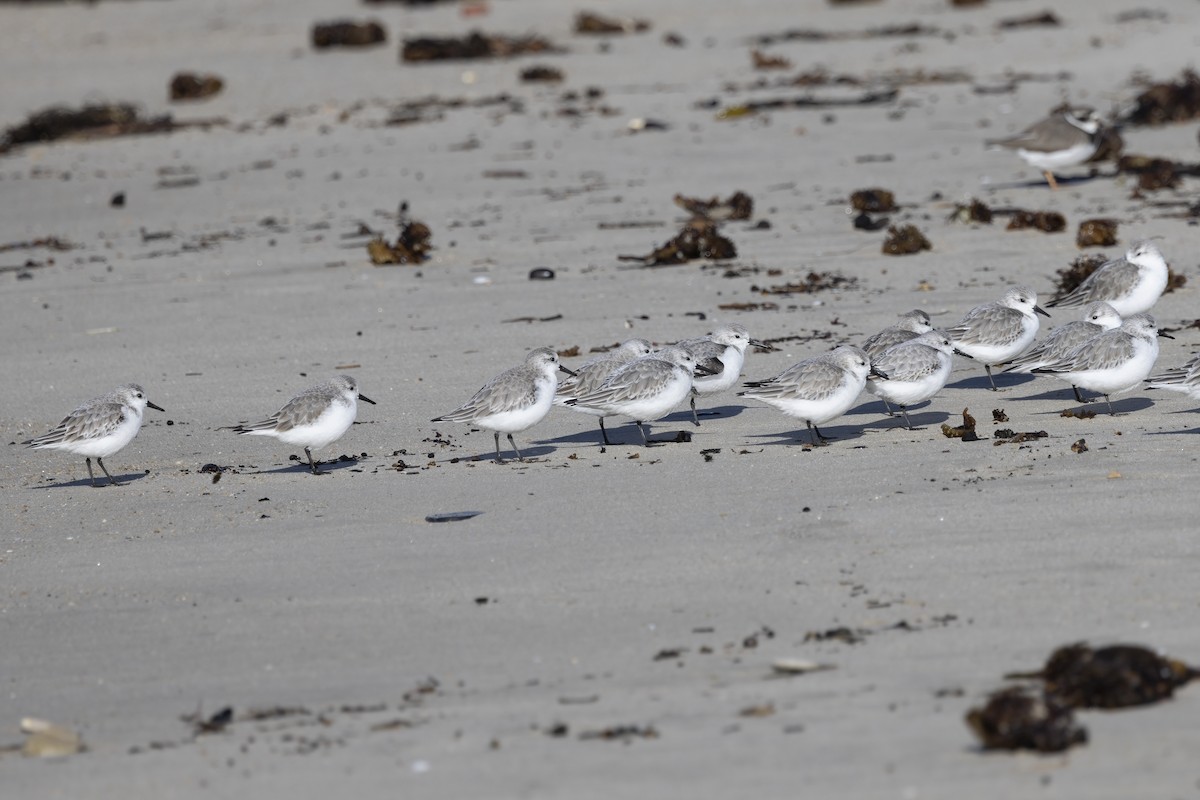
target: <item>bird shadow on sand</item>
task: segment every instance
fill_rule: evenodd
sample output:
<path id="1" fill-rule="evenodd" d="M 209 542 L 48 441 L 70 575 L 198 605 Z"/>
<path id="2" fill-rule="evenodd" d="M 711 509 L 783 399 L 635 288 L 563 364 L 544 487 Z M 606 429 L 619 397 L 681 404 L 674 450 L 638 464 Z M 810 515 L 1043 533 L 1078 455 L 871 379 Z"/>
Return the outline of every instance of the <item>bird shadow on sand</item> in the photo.
<path id="1" fill-rule="evenodd" d="M 991 385 L 985 372 L 962 379 L 954 383 L 947 384 L 947 388 L 956 389 L 983 390 L 990 392 L 995 395 L 1002 395 L 1008 390 L 1015 388 L 1035 380 L 1037 376 L 1019 373 L 1012 373 L 1002 374 L 993 372 L 998 391 L 991 392 Z"/>
<path id="2" fill-rule="evenodd" d="M 755 443 L 765 446 L 812 446 L 812 441 L 809 430 L 805 426 L 788 432 L 753 434 L 747 437 L 751 440 L 760 440 Z M 820 426 L 822 436 L 827 440 L 826 444 L 833 446 L 840 444 L 854 446 L 856 441 L 862 438 L 863 430 L 861 426 L 855 425 L 851 426 L 843 425 L 834 426 L 822 425 Z"/>
<path id="3" fill-rule="evenodd" d="M 548 456 L 558 451 L 559 447 L 549 446 L 559 440 L 540 440 L 536 442 L 518 443 L 523 461 L 518 459 L 517 454 L 503 442 L 500 453 L 501 465 L 532 463 L 544 460 L 542 457 Z M 453 460 L 459 463 L 465 462 L 480 463 L 496 463 L 496 454 L 494 449 L 471 454 L 466 454 L 437 459 L 439 463 L 447 463 Z"/>
<path id="4" fill-rule="evenodd" d="M 282 467 L 270 469 L 263 469 L 252 471 L 243 471 L 242 474 L 255 475 L 277 475 L 297 473 L 305 473 L 312 474 L 312 469 L 306 461 L 298 461 Z M 326 462 L 320 461 L 316 462 L 320 475 L 358 466 L 362 463 L 359 459 L 352 458 L 347 460 L 338 459 Z"/>
<path id="5" fill-rule="evenodd" d="M 711 407 L 706 407 L 698 401 L 697 408 L 697 413 L 702 425 L 708 420 L 718 420 L 722 418 L 731 418 L 739 415 L 746 410 L 746 406 L 736 405 L 730 405 Z M 685 424 L 695 428 L 690 408 L 671 413 L 659 421 L 662 424 Z"/>
<path id="6" fill-rule="evenodd" d="M 877 419 L 863 423 L 864 430 L 872 432 L 901 431 L 909 431 L 904 422 L 904 418 L 898 411 L 894 416 L 888 417 L 885 412 L 882 403 L 877 404 L 868 404 L 868 406 L 878 406 Z M 948 412 L 931 410 L 923 411 L 914 411 L 911 407 L 908 411 L 908 417 L 915 431 L 926 428 L 939 426 L 949 421 L 952 415 Z"/>
<path id="7" fill-rule="evenodd" d="M 560 445 L 593 446 L 601 447 L 634 446 L 640 448 L 644 446 L 641 435 L 635 425 L 630 424 L 606 424 L 608 439 L 612 445 L 605 445 L 598 426 L 577 433 L 539 441 L 545 443 Z M 689 411 L 686 428 L 649 424 L 645 426 L 651 441 L 660 444 L 675 444 L 683 432 L 688 434 L 704 428 L 696 428 L 691 422 Z"/>
<path id="8" fill-rule="evenodd" d="M 1035 189 L 1039 187 L 1052 191 L 1048 183 L 1043 176 L 1039 175 L 1029 180 L 1014 181 L 1002 183 L 998 182 L 989 184 L 987 188 L 989 193 L 1021 189 Z M 1084 185 L 1100 179 L 1111 179 L 1116 177 L 1118 173 L 1103 174 L 1098 171 L 1094 174 L 1063 176 L 1055 175 L 1056 182 L 1060 188 Z"/>
<path id="9" fill-rule="evenodd" d="M 71 481 L 28 487 L 32 489 L 62 489 L 80 487 L 93 488 L 90 479 L 80 479 Z M 145 472 L 126 474 L 113 476 L 120 484 L 124 485 L 147 477 L 149 473 Z M 113 486 L 103 474 L 97 476 L 95 488 L 122 488 L 119 486 Z"/>
<path id="10" fill-rule="evenodd" d="M 1072 396 L 1068 402 L 1059 410 L 1033 412 L 1035 416 L 1049 416 L 1053 417 L 1062 416 L 1064 411 L 1080 412 L 1078 411 L 1094 412 L 1096 417 L 1110 417 L 1109 408 L 1103 397 L 1095 398 L 1090 398 L 1083 404 L 1076 402 Z M 1154 402 L 1148 398 L 1140 397 L 1112 399 L 1112 407 L 1118 416 L 1148 409 L 1154 406 Z"/>

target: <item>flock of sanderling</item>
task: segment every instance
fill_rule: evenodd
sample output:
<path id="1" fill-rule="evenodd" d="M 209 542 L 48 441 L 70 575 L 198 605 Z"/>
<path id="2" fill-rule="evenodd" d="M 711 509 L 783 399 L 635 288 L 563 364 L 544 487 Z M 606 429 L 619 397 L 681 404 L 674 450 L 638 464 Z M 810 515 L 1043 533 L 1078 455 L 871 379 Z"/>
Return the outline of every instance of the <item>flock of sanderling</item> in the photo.
<path id="1" fill-rule="evenodd" d="M 762 402 L 806 423 L 813 446 L 827 442 L 817 427 L 848 412 L 864 389 L 882 399 L 890 414 L 895 404 L 909 429 L 908 407 L 930 399 L 946 385 L 956 353 L 983 364 L 994 391 L 993 370 L 1053 375 L 1070 384 L 1082 403 L 1081 388 L 1103 395 L 1112 414 L 1111 396 L 1142 385 L 1179 391 L 1200 399 L 1200 355 L 1182 367 L 1149 377 L 1159 353 L 1157 326 L 1148 311 L 1164 291 L 1169 273 L 1164 257 L 1152 242 L 1138 242 L 1123 256 L 1098 267 L 1078 288 L 1047 306 L 1083 306 L 1083 318 L 1055 328 L 1035 345 L 1042 309 L 1032 288 L 1010 287 L 998 300 L 972 308 L 958 322 L 942 330 L 934 329 L 927 313 L 917 310 L 902 315 L 899 323 L 868 338 L 861 347 L 846 345 L 800 361 L 771 378 L 746 382 L 739 396 Z M 523 458 L 512 436 L 539 423 L 556 404 L 598 417 L 602 442 L 610 444 L 603 420 L 611 415 L 635 421 L 645 445 L 653 445 L 645 424 L 662 418 L 690 398 L 694 423 L 698 425 L 695 398 L 727 391 L 739 380 L 748 346 L 765 347 L 740 324 L 727 324 L 705 337 L 654 349 L 649 342 L 635 338 L 570 370 L 560 364 L 556 351 L 542 347 L 529 352 L 522 363 L 495 376 L 460 407 L 431 421 L 465 423 L 494 433 L 497 461 L 501 462 L 500 433 L 504 433 L 518 459 Z M 24 443 L 31 447 L 63 450 L 84 456 L 93 486 L 92 456 L 114 485 L 102 459 L 119 451 L 137 435 L 146 407 L 162 410 L 147 399 L 141 386 L 130 384 L 80 405 L 49 433 Z M 355 420 L 360 395 L 354 377 L 340 375 L 297 394 L 275 413 L 259 422 L 226 428 L 239 434 L 271 436 L 304 450 L 313 473 L 319 472 L 311 454 L 339 439 Z M 560 370 L 570 376 L 560 383 Z"/>

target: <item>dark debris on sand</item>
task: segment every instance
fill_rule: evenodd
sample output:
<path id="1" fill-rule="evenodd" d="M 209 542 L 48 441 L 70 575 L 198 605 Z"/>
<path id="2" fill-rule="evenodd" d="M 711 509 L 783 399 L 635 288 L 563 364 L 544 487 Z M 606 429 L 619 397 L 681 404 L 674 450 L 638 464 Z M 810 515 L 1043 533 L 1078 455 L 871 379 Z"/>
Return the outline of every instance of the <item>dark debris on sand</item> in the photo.
<path id="1" fill-rule="evenodd" d="M 618 255 L 618 260 L 639 262 L 646 267 L 676 265 L 699 259 L 721 260 L 734 258 L 737 254 L 736 248 L 732 241 L 719 233 L 717 223 L 703 218 L 695 218 L 687 222 L 676 236 L 660 247 L 643 256 Z"/>
<path id="2" fill-rule="evenodd" d="M 180 72 L 173 76 L 169 84 L 169 97 L 171 101 L 199 100 L 214 96 L 224 88 L 224 81 L 219 76 L 211 74 L 200 74 L 188 72 Z"/>
<path id="3" fill-rule="evenodd" d="M 738 190 L 723 201 L 717 196 L 707 199 L 687 197 L 679 193 L 674 196 L 675 204 L 691 214 L 693 218 L 711 220 L 716 222 L 729 221 L 748 220 L 752 217 L 754 205 L 752 197 L 744 192 Z"/>
<path id="4" fill-rule="evenodd" d="M 973 416 L 969 414 L 969 409 L 964 408 L 962 413 L 963 423 L 961 426 L 954 426 L 944 423 L 941 426 L 941 431 L 944 436 L 948 438 L 958 438 L 965 442 L 979 441 L 981 439 L 976 432 L 976 420 Z"/>
<path id="5" fill-rule="evenodd" d="M 1152 84 L 1141 93 L 1136 100 L 1134 108 L 1127 118 L 1127 122 L 1136 125 L 1160 125 L 1191 120 L 1200 117 L 1200 76 L 1192 69 L 1185 69 L 1178 81 Z"/>
<path id="6" fill-rule="evenodd" d="M 401 205 L 399 216 L 400 233 L 395 242 L 390 244 L 380 235 L 370 240 L 367 245 L 368 254 L 373 265 L 412 264 L 419 264 L 425 261 L 431 248 L 431 232 L 428 226 L 421 222 L 409 219 L 406 203 Z"/>
<path id="7" fill-rule="evenodd" d="M 1080 223 L 1076 239 L 1076 243 L 1079 248 L 1092 247 L 1108 247 L 1116 245 L 1118 241 L 1117 237 L 1118 221 L 1114 219 L 1089 219 Z"/>
<path id="8" fill-rule="evenodd" d="M 870 188 L 853 192 L 850 196 L 850 205 L 856 211 L 870 213 L 894 212 L 897 208 L 895 201 L 894 193 L 888 190 L 880 188 Z"/>
<path id="9" fill-rule="evenodd" d="M 972 198 L 968 204 L 957 204 L 954 210 L 947 218 L 948 222 L 991 224 L 993 220 L 993 212 L 989 207 L 977 198 Z"/>
<path id="10" fill-rule="evenodd" d="M 916 226 L 909 224 L 900 226 L 893 226 L 888 229 L 887 236 L 882 246 L 882 254 L 893 255 L 903 255 L 914 254 L 924 250 L 932 250 L 932 244 Z"/>
<path id="11" fill-rule="evenodd" d="M 1030 211 L 1022 209 L 1016 209 L 1012 213 L 1006 230 L 1011 230 L 1035 229 L 1047 233 L 1057 233 L 1066 230 L 1066 219 L 1061 213 L 1050 211 Z"/>
<path id="12" fill-rule="evenodd" d="M 418 62 L 452 60 L 500 59 L 529 54 L 545 54 L 566 52 L 565 50 L 542 37 L 535 35 L 517 36 L 489 35 L 474 31 L 462 37 L 421 37 L 405 39 L 401 52 L 401 60 L 405 62 Z"/>
<path id="13" fill-rule="evenodd" d="M 576 15 L 573 30 L 577 35 L 614 35 L 644 32 L 650 30 L 651 26 L 650 22 L 644 19 L 631 19 L 610 17 L 588 11 L 581 11 Z"/>
<path id="14" fill-rule="evenodd" d="M 1029 678 L 1042 681 L 1047 694 L 1053 694 L 1069 707 L 1113 709 L 1156 703 L 1173 697 L 1175 690 L 1200 676 L 1200 672 L 1180 661 L 1168 658 L 1140 645 L 1116 645 L 1093 648 L 1084 643 L 1075 643 L 1055 649 L 1041 670 L 1033 673 L 1017 673 L 1006 676 L 1011 679 Z"/>
<path id="15" fill-rule="evenodd" d="M 1073 710 L 1052 696 L 1018 687 L 1013 687 L 993 693 L 983 707 L 970 709 L 965 720 L 985 749 L 1028 750 L 1047 753 L 1064 751 L 1074 745 L 1087 743 L 1088 737 L 1087 730 L 1075 722 Z"/>
<path id="16" fill-rule="evenodd" d="M 152 133 L 169 132 L 190 127 L 207 127 L 219 124 L 224 124 L 224 120 L 206 120 L 187 122 L 176 122 L 170 114 L 148 117 L 143 116 L 134 104 L 123 103 L 85 105 L 77 110 L 60 106 L 48 108 L 30 115 L 26 122 L 8 128 L 0 139 L 0 154 L 7 153 L 17 146 L 38 142 L 49 142 L 61 139 L 95 139 Z"/>
<path id="17" fill-rule="evenodd" d="M 845 276 L 839 273 L 809 271 L 803 280 L 767 287 L 751 286 L 750 290 L 766 295 L 811 294 L 823 291 L 848 289 L 857 287 L 857 278 Z"/>
<path id="18" fill-rule="evenodd" d="M 343 19 L 327 22 L 314 24 L 311 33 L 312 46 L 317 49 L 325 49 L 335 47 L 367 47 L 387 42 L 387 32 L 383 25 L 375 20 L 360 22 Z"/>

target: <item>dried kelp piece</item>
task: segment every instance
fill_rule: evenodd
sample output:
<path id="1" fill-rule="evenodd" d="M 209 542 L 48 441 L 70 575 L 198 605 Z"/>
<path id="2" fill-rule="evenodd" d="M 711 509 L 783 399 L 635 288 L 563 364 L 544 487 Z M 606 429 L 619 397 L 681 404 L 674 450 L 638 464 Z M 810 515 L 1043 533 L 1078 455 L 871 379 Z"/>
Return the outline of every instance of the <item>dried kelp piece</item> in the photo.
<path id="1" fill-rule="evenodd" d="M 808 95 L 789 98 L 778 98 L 748 102 L 723 108 L 717 113 L 717 118 L 723 120 L 735 119 L 766 111 L 797 109 L 850 107 L 890 104 L 900 95 L 896 89 L 878 91 L 866 92 L 856 97 L 840 98 L 816 98 Z"/>
<path id="2" fill-rule="evenodd" d="M 905 225 L 890 227 L 882 247 L 883 254 L 892 255 L 901 255 L 914 254 L 924 250 L 932 250 L 932 244 L 916 226 L 909 224 Z"/>
<path id="3" fill-rule="evenodd" d="M 692 214 L 694 218 L 711 220 L 718 222 L 730 220 L 747 220 L 751 218 L 753 213 L 753 199 L 743 191 L 737 191 L 725 200 L 715 196 L 707 200 L 687 197 L 677 193 L 674 198 L 675 204 Z"/>
<path id="4" fill-rule="evenodd" d="M 563 71 L 557 68 L 546 65 L 534 65 L 521 70 L 519 74 L 520 80 L 524 83 L 557 83 L 562 82 L 565 78 Z"/>
<path id="5" fill-rule="evenodd" d="M 180 719 L 191 726 L 195 735 L 218 733 L 224 730 L 234 719 L 234 712 L 232 706 L 226 706 L 208 717 L 202 716 L 199 710 L 190 714 L 182 715 Z"/>
<path id="6" fill-rule="evenodd" d="M 811 294 L 823 291 L 853 288 L 857 285 L 857 278 L 845 276 L 839 273 L 810 271 L 802 281 L 792 281 L 784 284 L 767 287 L 751 286 L 750 290 L 766 295 Z"/>
<path id="7" fill-rule="evenodd" d="M 324 49 L 335 47 L 365 47 L 385 43 L 387 39 L 386 30 L 382 24 L 375 20 L 361 22 L 345 19 L 322 23 L 314 23 L 311 32 L 311 40 L 313 48 Z"/>
<path id="8" fill-rule="evenodd" d="M 1066 229 L 1066 219 L 1061 213 L 1050 211 L 1029 211 L 1017 208 L 1012 214 L 1006 230 L 1018 230 L 1032 228 L 1048 233 L 1054 233 L 1061 232 Z"/>
<path id="9" fill-rule="evenodd" d="M 225 83 L 218 75 L 181 72 L 172 77 L 169 86 L 169 97 L 171 101 L 192 100 L 202 99 L 213 96 L 221 91 Z"/>
<path id="10" fill-rule="evenodd" d="M 1055 299 L 1064 297 L 1075 289 L 1100 266 L 1108 260 L 1102 255 L 1080 255 L 1067 267 L 1057 272 L 1058 277 L 1055 289 Z"/>
<path id="11" fill-rule="evenodd" d="M 976 421 L 974 417 L 969 414 L 969 409 L 964 408 L 962 414 L 964 423 L 960 426 L 951 426 L 945 423 L 941 424 L 941 430 L 944 436 L 948 438 L 959 438 L 966 442 L 973 441 L 979 441 L 980 439 L 976 432 Z"/>
<path id="12" fill-rule="evenodd" d="M 760 46 L 768 46 L 776 43 L 801 41 L 808 42 L 839 41 L 857 39 L 890 38 L 900 38 L 926 36 L 946 36 L 946 32 L 939 28 L 915 23 L 889 25 L 857 31 L 824 31 L 813 29 L 792 29 L 777 33 L 765 34 L 755 37 L 754 42 Z"/>
<path id="13" fill-rule="evenodd" d="M 651 28 L 650 22 L 643 19 L 621 18 L 609 17 L 587 11 L 577 13 L 574 24 L 574 33 L 581 35 L 608 35 L 646 32 Z"/>
<path id="14" fill-rule="evenodd" d="M 985 749 L 1030 750 L 1041 752 L 1061 752 L 1077 744 L 1085 744 L 1088 739 L 1087 729 L 1075 723 L 1073 710 L 1053 696 L 1032 692 L 1019 686 L 994 692 L 982 708 L 972 708 L 966 715 L 966 723 L 979 739 Z"/>
<path id="15" fill-rule="evenodd" d="M 893 192 L 880 188 L 870 188 L 853 192 L 850 196 L 850 204 L 855 211 L 873 213 L 891 212 L 897 210 Z"/>
<path id="16" fill-rule="evenodd" d="M 958 204 L 947 218 L 947 222 L 992 224 L 993 212 L 985 203 L 973 197 L 968 204 Z"/>
<path id="17" fill-rule="evenodd" d="M 1061 21 L 1051 10 L 1039 13 L 1000 20 L 996 24 L 997 29 L 1006 30 L 1040 27 L 1061 27 Z"/>
<path id="18" fill-rule="evenodd" d="M 1080 223 L 1076 239 L 1077 246 L 1080 248 L 1097 246 L 1106 247 L 1117 245 L 1117 235 L 1118 221 L 1114 219 L 1090 219 Z"/>
<path id="19" fill-rule="evenodd" d="M 425 261 L 431 248 L 431 232 L 427 225 L 417 221 L 408 220 L 405 211 L 402 206 L 400 219 L 401 231 L 395 242 L 391 245 L 381 236 L 374 237 L 367 245 L 368 254 L 373 265 L 405 264 L 419 264 Z"/>
<path id="20" fill-rule="evenodd" d="M 536 53 L 544 54 L 565 52 L 565 50 L 542 37 L 535 35 L 520 36 L 486 35 L 478 31 L 474 31 L 463 37 L 422 37 L 406 39 L 402 45 L 401 60 L 407 62 L 419 62 L 445 60 L 465 60 L 503 58 Z"/>
<path id="21" fill-rule="evenodd" d="M 696 259 L 724 260 L 736 257 L 736 248 L 733 242 L 719 233 L 717 223 L 706 219 L 699 218 L 688 221 L 674 238 L 645 256 L 618 255 L 618 260 L 642 262 L 643 266 L 677 265 Z"/>
<path id="22" fill-rule="evenodd" d="M 821 631 L 809 631 L 805 633 L 803 642 L 820 642 L 837 641 L 847 644 L 856 644 L 864 641 L 865 637 L 874 632 L 868 629 L 852 629 L 842 626 Z"/>
<path id="23" fill-rule="evenodd" d="M 584 731 L 579 734 L 579 739 L 586 740 L 630 741 L 635 738 L 650 739 L 655 739 L 659 737 L 659 733 L 653 726 L 623 725 L 615 725 L 603 729 Z"/>
<path id="24" fill-rule="evenodd" d="M 1200 163 L 1189 164 L 1164 158 L 1136 155 L 1131 154 L 1120 158 L 1117 163 L 1118 172 L 1138 175 L 1138 188 L 1143 191 L 1154 191 L 1165 188 L 1174 188 L 1178 186 L 1181 177 L 1187 176 L 1194 177 L 1200 176 Z"/>
<path id="25" fill-rule="evenodd" d="M 1078 409 L 1066 409 L 1061 412 L 1059 416 L 1066 418 L 1091 419 L 1096 416 L 1096 412 L 1082 408 Z"/>
<path id="26" fill-rule="evenodd" d="M 1136 100 L 1134 108 L 1127 118 L 1128 123 L 1138 125 L 1159 125 L 1190 120 L 1200 117 L 1200 76 L 1192 69 L 1185 69 L 1178 81 L 1153 84 L 1143 91 Z"/>
<path id="27" fill-rule="evenodd" d="M 752 66 L 756 70 L 760 70 L 764 71 L 773 70 L 784 70 L 791 69 L 792 65 L 791 61 L 785 57 L 769 55 L 754 47 L 751 51 Z"/>
<path id="28" fill-rule="evenodd" d="M 1071 444 L 1071 451 L 1077 454 L 1081 454 L 1087 452 L 1089 448 L 1084 437 Z"/>
<path id="29" fill-rule="evenodd" d="M 993 422 L 996 423 L 1008 422 L 1009 418 L 1003 409 L 993 409 L 991 413 L 992 413 Z"/>
<path id="30" fill-rule="evenodd" d="M 1176 690 L 1200 676 L 1200 672 L 1182 662 L 1162 656 L 1147 648 L 1136 645 L 1114 645 L 1092 649 L 1085 642 L 1062 646 L 1053 652 L 1039 672 L 1010 674 L 1005 678 L 1033 678 L 1043 681 L 1047 694 L 1053 694 L 1065 704 L 1074 708 L 1101 708 L 1110 709 L 1149 704 L 1171 698 Z"/>
<path id="31" fill-rule="evenodd" d="M 1047 431 L 1021 432 L 1015 432 L 1010 429 L 1001 429 L 994 431 L 994 446 L 1005 444 L 1018 444 L 1043 438 L 1048 438 Z"/>
<path id="32" fill-rule="evenodd" d="M 134 104 L 114 103 L 88 105 L 76 110 L 60 106 L 48 108 L 30 115 L 25 123 L 8 128 L 0 140 L 0 154 L 9 152 L 13 147 L 34 142 L 48 142 L 66 138 L 79 139 L 96 139 L 150 133 L 169 132 L 188 127 L 206 127 L 226 123 L 220 119 L 183 122 L 176 122 L 170 114 L 144 118 Z"/>

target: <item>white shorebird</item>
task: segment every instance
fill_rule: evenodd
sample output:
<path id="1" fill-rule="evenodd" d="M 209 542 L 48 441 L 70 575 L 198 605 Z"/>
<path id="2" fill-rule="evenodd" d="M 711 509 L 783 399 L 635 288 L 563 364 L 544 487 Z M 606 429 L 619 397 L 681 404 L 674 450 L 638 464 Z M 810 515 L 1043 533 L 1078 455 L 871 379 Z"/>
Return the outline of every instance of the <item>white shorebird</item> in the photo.
<path id="1" fill-rule="evenodd" d="M 1147 380 L 1150 388 L 1163 389 L 1180 392 L 1186 394 L 1193 399 L 1200 399 L 1200 355 L 1194 357 L 1181 367 L 1170 369 L 1156 375 L 1150 376 Z"/>
<path id="2" fill-rule="evenodd" d="M 707 337 L 684 340 L 677 344 L 693 354 L 699 366 L 711 372 L 710 375 L 699 374 L 694 378 L 690 405 L 695 425 L 700 426 L 696 409 L 696 397 L 716 394 L 734 387 L 739 379 L 744 365 L 746 349 L 750 345 L 766 349 L 773 349 L 768 345 L 751 337 L 746 327 L 736 323 L 722 325 Z"/>
<path id="3" fill-rule="evenodd" d="M 1159 352 L 1158 337 L 1175 338 L 1158 331 L 1153 317 L 1147 314 L 1136 314 L 1125 318 L 1120 326 L 1090 339 L 1056 362 L 1033 370 L 1039 374 L 1050 374 L 1073 385 L 1096 392 L 1104 396 L 1111 415 L 1115 415 L 1109 395 L 1122 393 L 1140 385 L 1151 372 Z"/>
<path id="4" fill-rule="evenodd" d="M 1122 257 L 1107 262 L 1098 267 L 1077 287 L 1065 296 L 1048 301 L 1047 306 L 1076 306 L 1095 301 L 1106 301 L 1124 318 L 1136 313 L 1148 312 L 1164 292 L 1169 278 L 1169 269 L 1161 252 L 1152 241 L 1140 241 L 1131 246 Z"/>
<path id="5" fill-rule="evenodd" d="M 116 453 L 130 443 L 140 430 L 145 409 L 149 407 L 160 411 L 164 409 L 146 399 L 143 388 L 136 384 L 127 384 L 118 387 L 109 393 L 82 403 L 69 414 L 52 430 L 43 435 L 21 443 L 35 449 L 57 449 L 84 456 L 92 486 L 96 486 L 90 458 L 95 457 L 100 468 L 113 485 L 120 485 L 106 469 L 102 459 Z"/>
<path id="6" fill-rule="evenodd" d="M 1039 328 L 1038 314 L 1049 316 L 1037 303 L 1037 296 L 1033 289 L 1023 286 L 1009 288 L 999 301 L 977 306 L 969 311 L 957 324 L 946 330 L 958 351 L 984 364 L 993 391 L 997 391 L 992 374 L 991 367 L 1008 361 L 1018 356 L 1032 344 Z"/>
<path id="7" fill-rule="evenodd" d="M 597 389 L 566 401 L 567 405 L 590 408 L 593 412 L 628 417 L 636 423 L 646 446 L 661 443 L 650 440 L 644 427 L 645 423 L 659 419 L 679 405 L 691 392 L 694 375 L 704 369 L 697 366 L 695 356 L 680 346 L 669 346 L 629 362 L 615 370 Z"/>
<path id="8" fill-rule="evenodd" d="M 773 377 L 762 381 L 746 382 L 748 389 L 738 395 L 761 401 L 792 417 L 805 421 L 813 446 L 822 446 L 828 440 L 819 431 L 819 425 L 842 415 L 853 405 L 861 393 L 869 374 L 878 377 L 887 377 L 871 365 L 865 352 L 856 346 L 842 345 L 827 353 L 800 361 Z"/>
<path id="9" fill-rule="evenodd" d="M 607 436 L 604 423 L 605 411 L 577 405 L 568 405 L 568 401 L 595 390 L 617 369 L 636 358 L 650 354 L 653 350 L 652 344 L 643 339 L 635 338 L 623 342 L 620 346 L 587 361 L 575 370 L 575 375 L 560 382 L 554 398 L 554 404 L 570 408 L 599 417 L 599 425 L 601 430 L 603 444 L 612 445 Z"/>
<path id="10" fill-rule="evenodd" d="M 1012 137 L 988 141 L 989 146 L 1006 148 L 1014 151 L 1025 161 L 1041 171 L 1052 189 L 1058 189 L 1054 171 L 1065 167 L 1078 165 L 1087 161 L 1097 152 L 1102 136 L 1102 122 L 1093 108 L 1083 106 L 1060 109 Z"/>
<path id="11" fill-rule="evenodd" d="M 915 309 L 899 316 L 901 321 L 882 330 L 866 339 L 863 344 L 863 349 L 871 359 L 876 357 L 892 346 L 914 338 L 933 329 L 928 313 L 919 309 Z"/>
<path id="12" fill-rule="evenodd" d="M 497 463 L 504 463 L 500 455 L 499 436 L 502 432 L 507 434 L 507 438 L 519 461 L 524 460 L 511 434 L 526 430 L 541 421 L 550 411 L 558 384 L 558 371 L 574 376 L 574 372 L 561 365 L 554 349 L 542 347 L 530 351 L 522 364 L 507 370 L 491 379 L 460 407 L 431 421 L 436 422 L 464 422 L 494 432 Z"/>
<path id="13" fill-rule="evenodd" d="M 305 389 L 292 397 L 283 407 L 267 418 L 254 423 L 243 423 L 226 429 L 242 435 L 270 436 L 290 445 L 302 447 L 307 457 L 313 474 L 320 474 L 311 452 L 322 449 L 342 437 L 356 419 L 358 399 L 374 405 L 375 401 L 359 394 L 356 378 L 342 374 Z"/>
<path id="14" fill-rule="evenodd" d="M 932 330 L 914 338 L 894 345 L 872 360 L 872 366 L 887 377 L 869 377 L 866 383 L 867 391 L 880 397 L 887 403 L 896 403 L 900 408 L 907 428 L 911 430 L 912 425 L 907 415 L 907 407 L 932 398 L 944 387 L 951 373 L 955 346 L 944 332 Z"/>
<path id="15" fill-rule="evenodd" d="M 1057 362 L 1077 347 L 1095 336 L 1119 326 L 1123 320 L 1112 306 L 1102 301 L 1095 301 L 1083 307 L 1083 319 L 1069 322 L 1051 329 L 1047 336 L 1020 356 L 1010 361 L 1004 371 L 1028 374 L 1036 369 Z M 1078 402 L 1085 403 L 1076 386 L 1071 386 Z"/>

